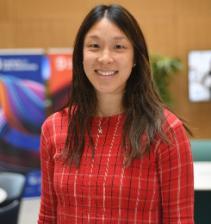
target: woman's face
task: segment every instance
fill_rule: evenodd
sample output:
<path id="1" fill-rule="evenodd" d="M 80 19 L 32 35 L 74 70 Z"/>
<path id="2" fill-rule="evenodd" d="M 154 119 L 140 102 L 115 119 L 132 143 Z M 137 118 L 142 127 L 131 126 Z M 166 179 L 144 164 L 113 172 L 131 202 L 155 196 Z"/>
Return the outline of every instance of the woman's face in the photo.
<path id="1" fill-rule="evenodd" d="M 125 87 L 127 81 L 131 73 L 133 67 L 134 61 L 134 52 L 133 47 L 131 43 L 125 34 L 113 23 L 106 18 L 103 18 L 92 27 L 88 32 L 85 37 L 83 49 L 83 64 L 85 73 L 87 77 L 94 87 L 98 96 L 105 94 L 123 94 Z"/>

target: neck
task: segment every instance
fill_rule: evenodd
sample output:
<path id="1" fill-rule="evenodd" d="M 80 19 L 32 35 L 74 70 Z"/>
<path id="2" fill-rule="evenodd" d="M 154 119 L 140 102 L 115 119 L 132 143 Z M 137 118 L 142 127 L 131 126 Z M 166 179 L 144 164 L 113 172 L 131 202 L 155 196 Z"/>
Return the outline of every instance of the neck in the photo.
<path id="1" fill-rule="evenodd" d="M 110 95 L 105 96 L 105 95 L 103 96 L 98 96 L 98 102 L 97 115 L 100 116 L 110 116 L 118 114 L 123 112 L 124 110 L 122 104 L 122 96 L 116 95 L 108 96 Z"/>

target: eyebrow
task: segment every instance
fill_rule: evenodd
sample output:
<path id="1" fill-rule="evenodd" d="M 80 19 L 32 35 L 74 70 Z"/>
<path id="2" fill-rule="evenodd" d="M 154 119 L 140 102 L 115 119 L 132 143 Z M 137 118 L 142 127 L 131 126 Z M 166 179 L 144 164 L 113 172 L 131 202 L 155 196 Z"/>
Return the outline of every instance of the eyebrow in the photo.
<path id="1" fill-rule="evenodd" d="M 125 36 L 114 36 L 114 38 L 112 39 L 119 40 L 123 40 L 121 39 L 126 40 L 129 39 Z M 99 39 L 100 37 L 97 35 L 88 35 L 87 38 L 95 39 Z"/>

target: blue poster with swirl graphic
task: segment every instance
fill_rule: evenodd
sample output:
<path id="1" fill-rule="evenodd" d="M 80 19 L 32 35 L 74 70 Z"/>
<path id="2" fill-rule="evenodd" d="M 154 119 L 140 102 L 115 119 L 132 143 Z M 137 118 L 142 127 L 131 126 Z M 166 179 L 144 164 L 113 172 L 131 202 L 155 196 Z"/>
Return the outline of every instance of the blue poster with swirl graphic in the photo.
<path id="1" fill-rule="evenodd" d="M 25 197 L 40 196 L 40 167 L 39 150 L 41 126 L 46 117 L 45 112 L 45 80 L 43 72 L 43 51 L 39 49 L 35 50 L 14 50 L 0 51 L 0 170 L 13 171 L 23 173 L 27 176 L 27 181 L 25 191 Z"/>

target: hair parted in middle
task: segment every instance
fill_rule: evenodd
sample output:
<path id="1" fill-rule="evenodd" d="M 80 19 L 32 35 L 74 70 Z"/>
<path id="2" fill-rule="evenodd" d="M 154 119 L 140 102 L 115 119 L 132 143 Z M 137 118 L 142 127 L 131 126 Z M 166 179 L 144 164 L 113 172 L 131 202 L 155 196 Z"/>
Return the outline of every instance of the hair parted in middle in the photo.
<path id="1" fill-rule="evenodd" d="M 122 101 L 125 115 L 125 120 L 123 132 L 122 144 L 126 157 L 125 166 L 129 165 L 133 159 L 141 157 L 144 153 L 148 152 L 156 134 L 158 134 L 165 139 L 165 135 L 162 130 L 162 124 L 164 119 L 163 110 L 163 104 L 154 84 L 150 64 L 148 51 L 145 39 L 141 29 L 137 21 L 123 6 L 116 5 L 99 5 L 93 8 L 88 14 L 83 21 L 76 36 L 73 53 L 73 76 L 68 105 L 69 111 L 69 117 L 68 132 L 65 147 L 63 153 L 64 157 L 71 166 L 74 163 L 78 168 L 83 151 L 85 142 L 85 135 L 87 132 L 91 143 L 93 146 L 93 140 L 90 133 L 92 116 L 96 115 L 96 109 L 98 104 L 95 90 L 85 74 L 83 66 L 83 52 L 85 36 L 92 27 L 99 21 L 105 17 L 119 28 L 127 36 L 133 47 L 135 64 L 126 85 Z M 141 140 L 144 136 L 145 143 L 141 144 Z"/>

